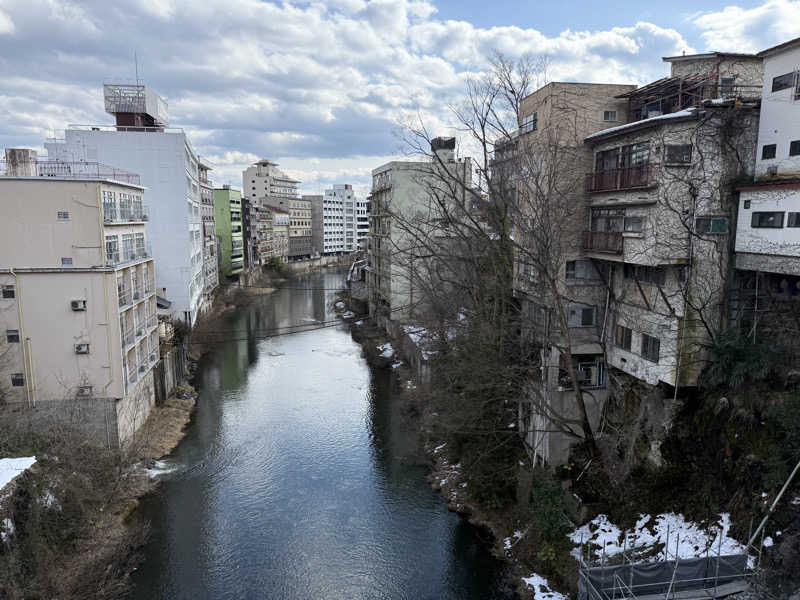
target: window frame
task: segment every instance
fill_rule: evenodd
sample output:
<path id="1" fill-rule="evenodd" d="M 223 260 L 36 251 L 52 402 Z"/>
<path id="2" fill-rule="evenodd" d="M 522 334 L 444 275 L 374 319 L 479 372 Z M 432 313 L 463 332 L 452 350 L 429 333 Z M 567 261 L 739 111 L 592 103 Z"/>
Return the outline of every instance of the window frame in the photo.
<path id="1" fill-rule="evenodd" d="M 12 387 L 25 387 L 25 380 L 24 373 L 11 373 L 10 378 Z"/>
<path id="2" fill-rule="evenodd" d="M 538 130 L 538 111 L 534 111 L 529 114 L 524 116 L 521 121 L 520 128 L 520 133 L 527 133 Z"/>
<path id="3" fill-rule="evenodd" d="M 660 357 L 660 338 L 643 333 L 641 335 L 641 348 L 640 355 L 643 359 L 658 365 Z M 655 347 L 655 351 L 653 354 L 653 345 Z"/>
<path id="4" fill-rule="evenodd" d="M 71 219 L 70 212 L 68 211 L 62 210 L 58 210 L 57 213 L 57 221 L 61 222 L 68 221 Z"/>
<path id="5" fill-rule="evenodd" d="M 16 298 L 16 287 L 12 284 L 3 284 L 0 290 L 0 297 L 3 299 L 12 299 Z"/>
<path id="6" fill-rule="evenodd" d="M 615 335 L 615 346 L 629 352 L 631 351 L 632 339 L 632 329 L 617 323 Z"/>
<path id="7" fill-rule="evenodd" d="M 786 227 L 788 228 L 796 228 L 800 227 L 800 212 L 787 212 Z"/>
<path id="8" fill-rule="evenodd" d="M 771 92 L 774 93 L 786 89 L 790 89 L 794 87 L 795 83 L 795 72 L 792 71 L 772 78 L 772 83 Z"/>
<path id="9" fill-rule="evenodd" d="M 618 122 L 618 110 L 604 110 L 603 115 L 603 122 Z M 607 118 L 611 116 L 614 118 Z"/>
<path id="10" fill-rule="evenodd" d="M 776 158 L 777 145 L 773 143 L 774 144 L 764 144 L 762 147 L 761 160 L 771 160 Z M 769 157 L 768 154 L 772 154 Z"/>
<path id="11" fill-rule="evenodd" d="M 645 217 L 640 215 L 633 215 L 629 216 L 623 216 L 623 233 L 643 233 L 645 226 Z M 637 222 L 639 223 L 639 229 L 631 228 L 629 230 L 629 223 L 632 225 Z"/>
<path id="12" fill-rule="evenodd" d="M 800 140 L 791 140 L 789 146 L 789 157 L 796 156 L 800 156 Z"/>
<path id="13" fill-rule="evenodd" d="M 666 165 L 687 165 L 691 164 L 692 156 L 692 143 L 687 144 L 666 144 L 664 151 L 664 161 Z"/>
<path id="14" fill-rule="evenodd" d="M 754 229 L 766 228 L 771 229 L 782 229 L 784 226 L 784 211 L 755 211 L 751 213 L 751 228 Z M 761 215 L 780 215 L 780 222 L 776 225 L 765 225 L 760 222 Z"/>
<path id="15" fill-rule="evenodd" d="M 721 235 L 729 233 L 729 221 L 727 217 L 698 216 L 700 217 L 695 217 L 695 233 L 714 235 Z M 724 231 L 715 230 L 715 223 L 717 224 L 724 221 L 725 226 Z M 698 224 L 708 222 L 708 228 L 706 229 Z"/>
<path id="16" fill-rule="evenodd" d="M 19 330 L 7 329 L 6 331 L 7 343 L 20 343 Z M 17 339 L 11 339 L 15 337 Z"/>

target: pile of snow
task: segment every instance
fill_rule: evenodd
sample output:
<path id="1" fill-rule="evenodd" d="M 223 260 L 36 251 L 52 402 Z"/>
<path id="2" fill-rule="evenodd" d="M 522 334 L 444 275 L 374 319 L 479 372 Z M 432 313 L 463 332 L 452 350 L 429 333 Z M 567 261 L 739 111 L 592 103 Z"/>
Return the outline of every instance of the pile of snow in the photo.
<path id="1" fill-rule="evenodd" d="M 383 358 L 390 358 L 394 355 L 394 351 L 391 343 L 388 342 L 382 345 L 376 347 L 381 352 L 380 356 Z"/>
<path id="2" fill-rule="evenodd" d="M 360 320 L 356 322 L 355 325 L 360 326 L 363 324 L 363 321 Z"/>
<path id="3" fill-rule="evenodd" d="M 534 572 L 530 577 L 522 578 L 522 581 L 530 588 L 534 589 L 534 600 L 567 600 L 567 596 L 550 590 L 547 580 Z"/>
<path id="4" fill-rule="evenodd" d="M 16 477 L 36 463 L 36 457 L 22 457 L 20 458 L 6 458 L 0 459 L 0 489 L 1 489 Z"/>
<path id="5" fill-rule="evenodd" d="M 510 550 L 512 546 L 524 536 L 524 532 L 517 530 L 513 532 L 512 536 L 508 537 L 504 539 L 504 550 Z"/>
<path id="6" fill-rule="evenodd" d="M 350 311 L 348 311 L 342 314 L 343 318 L 352 318 L 356 316 L 354 312 Z"/>
<path id="7" fill-rule="evenodd" d="M 412 380 L 408 380 L 406 383 L 406 389 L 411 390 L 416 389 L 417 387 Z"/>
<path id="8" fill-rule="evenodd" d="M 428 331 L 423 327 L 411 325 L 403 325 L 403 330 L 408 336 L 414 344 L 419 345 L 422 340 L 428 338 Z"/>
<path id="9" fill-rule="evenodd" d="M 335 308 L 340 309 L 344 309 L 345 307 L 345 306 L 344 302 L 340 301 L 339 301 L 334 304 Z"/>
<path id="10" fill-rule="evenodd" d="M 403 365 L 404 364 L 403 361 L 396 361 L 391 365 L 392 369 L 396 369 Z"/>
<path id="11" fill-rule="evenodd" d="M 434 454 L 438 454 L 440 451 L 446 447 L 447 443 L 446 442 L 436 447 L 435 447 L 433 451 Z"/>
<path id="12" fill-rule="evenodd" d="M 604 515 L 600 515 L 585 525 L 574 530 L 568 537 L 575 544 L 589 544 L 595 556 L 599 558 L 604 555 L 610 557 L 621 553 L 625 550 L 640 555 L 652 555 L 652 550 L 659 550 L 661 559 L 690 558 L 705 556 L 706 552 L 717 554 L 718 550 L 722 555 L 742 554 L 746 552 L 745 546 L 727 535 L 730 529 L 730 517 L 728 513 L 722 513 L 717 523 L 704 527 L 685 519 L 682 514 L 667 513 L 656 516 L 654 520 L 650 515 L 641 515 L 632 531 L 623 532 Z M 575 548 L 571 553 L 576 559 L 580 558 L 580 548 Z"/>

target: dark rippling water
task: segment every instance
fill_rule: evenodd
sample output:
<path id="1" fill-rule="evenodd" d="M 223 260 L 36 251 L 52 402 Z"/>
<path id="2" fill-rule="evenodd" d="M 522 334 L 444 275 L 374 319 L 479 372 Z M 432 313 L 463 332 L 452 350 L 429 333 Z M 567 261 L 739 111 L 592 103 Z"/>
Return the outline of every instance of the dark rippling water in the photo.
<path id="1" fill-rule="evenodd" d="M 478 531 L 450 512 L 425 481 L 427 470 L 416 448 L 416 436 L 392 401 L 390 373 L 371 371 L 343 325 L 263 340 L 263 334 L 275 328 L 333 319 L 334 292 L 310 288 L 335 288 L 342 283 L 342 273 L 330 271 L 295 278 L 283 289 L 228 317 L 229 341 L 219 345 L 200 365 L 198 409 L 184 441 L 166 463 L 173 471 L 165 475 L 158 493 L 147 499 L 143 508 L 154 523 L 143 566 L 135 573 L 133 598 L 418 599 L 487 599 L 514 598 L 504 565 L 491 557 Z"/>

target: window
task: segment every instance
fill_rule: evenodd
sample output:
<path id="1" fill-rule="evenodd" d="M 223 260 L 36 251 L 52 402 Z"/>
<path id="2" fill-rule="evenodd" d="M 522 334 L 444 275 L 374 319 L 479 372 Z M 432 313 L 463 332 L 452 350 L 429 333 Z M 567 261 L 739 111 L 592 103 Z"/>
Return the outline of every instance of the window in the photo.
<path id="1" fill-rule="evenodd" d="M 668 144 L 666 147 L 666 164 L 687 164 L 691 163 L 692 148 L 692 144 Z"/>
<path id="2" fill-rule="evenodd" d="M 73 259 L 70 257 L 62 257 L 61 260 L 61 265 L 64 266 L 72 266 L 73 264 Z"/>
<path id="3" fill-rule="evenodd" d="M 615 110 L 611 111 L 604 111 L 603 120 L 603 121 L 608 122 L 616 122 L 617 120 L 617 112 L 618 111 Z"/>
<path id="4" fill-rule="evenodd" d="M 800 155 L 800 140 L 795 140 L 790 142 L 789 152 L 789 156 L 795 156 Z"/>
<path id="5" fill-rule="evenodd" d="M 789 212 L 787 219 L 787 227 L 800 227 L 800 212 Z"/>
<path id="6" fill-rule="evenodd" d="M 119 262 L 119 245 L 117 236 L 106 236 L 105 239 L 106 251 L 106 255 L 107 263 L 111 264 L 115 264 Z"/>
<path id="7" fill-rule="evenodd" d="M 762 160 L 774 159 L 776 156 L 776 144 L 767 144 L 762 147 Z"/>
<path id="8" fill-rule="evenodd" d="M 565 269 L 565 279 L 572 280 L 576 279 L 576 261 L 567 261 Z"/>
<path id="9" fill-rule="evenodd" d="M 650 143 L 649 141 L 623 146 L 621 150 L 620 161 L 620 165 L 622 168 L 639 165 L 647 164 L 649 161 Z"/>
<path id="10" fill-rule="evenodd" d="M 619 325 L 618 325 L 616 329 L 616 338 L 615 342 L 617 346 L 630 352 L 631 348 L 632 330 L 629 328 Z"/>
<path id="11" fill-rule="evenodd" d="M 531 132 L 536 130 L 538 125 L 538 112 L 534 112 L 522 118 L 521 131 L 523 133 Z"/>
<path id="12" fill-rule="evenodd" d="M 57 219 L 60 221 L 65 221 L 70 219 L 70 213 L 67 211 L 57 211 Z"/>
<path id="13" fill-rule="evenodd" d="M 596 313 L 595 307 L 575 306 L 569 307 L 568 322 L 568 327 L 587 327 L 594 326 L 596 323 L 595 317 Z"/>
<path id="14" fill-rule="evenodd" d="M 20 339 L 19 338 L 19 331 L 17 330 L 7 330 L 7 342 L 10 343 L 19 343 Z"/>
<path id="15" fill-rule="evenodd" d="M 750 209 L 751 207 L 751 200 L 745 200 L 744 203 L 744 209 Z"/>
<path id="16" fill-rule="evenodd" d="M 705 217 L 697 217 L 695 220 L 695 232 L 703 234 L 707 233 L 716 234 L 728 233 L 728 219 L 724 217 L 717 218 Z"/>
<path id="17" fill-rule="evenodd" d="M 650 336 L 646 334 L 642 334 L 642 344 L 641 355 L 644 359 L 658 364 L 659 359 L 660 345 L 660 341 L 658 338 Z"/>
<path id="18" fill-rule="evenodd" d="M 2 285 L 2 298 L 7 299 L 15 298 L 15 289 L 14 285 Z"/>
<path id="19" fill-rule="evenodd" d="M 636 265 L 625 263 L 623 273 L 625 279 L 635 280 L 640 282 L 651 283 L 657 285 L 664 285 L 666 277 L 666 268 L 641 265 Z"/>
<path id="20" fill-rule="evenodd" d="M 122 234 L 123 260 L 126 261 L 130 261 L 134 259 L 134 234 Z"/>
<path id="21" fill-rule="evenodd" d="M 751 227 L 754 228 L 783 228 L 783 212 L 752 212 Z"/>
<path id="22" fill-rule="evenodd" d="M 735 77 L 727 76 L 729 77 L 721 77 L 720 84 L 721 82 L 720 91 L 722 96 L 726 97 L 732 94 L 734 90 Z"/>
<path id="23" fill-rule="evenodd" d="M 643 231 L 644 217 L 640 216 L 625 216 L 624 219 L 624 232 L 636 232 L 638 233 Z"/>
<path id="24" fill-rule="evenodd" d="M 21 373 L 15 373 L 11 375 L 11 385 L 14 387 L 20 387 L 24 386 L 24 375 Z"/>
<path id="25" fill-rule="evenodd" d="M 772 87 L 772 92 L 782 91 L 781 90 L 790 88 L 793 86 L 795 73 L 791 72 L 773 78 Z"/>

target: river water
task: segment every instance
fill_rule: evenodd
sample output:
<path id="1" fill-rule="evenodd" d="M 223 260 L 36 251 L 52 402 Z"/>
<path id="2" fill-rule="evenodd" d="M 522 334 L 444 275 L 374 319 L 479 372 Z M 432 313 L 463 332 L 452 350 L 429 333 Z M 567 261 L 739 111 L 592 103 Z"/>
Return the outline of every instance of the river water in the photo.
<path id="1" fill-rule="evenodd" d="M 514 598 L 504 565 L 489 554 L 483 534 L 452 513 L 424 481 L 428 470 L 417 449 L 416 434 L 393 401 L 391 373 L 370 369 L 343 325 L 266 338 L 279 328 L 334 320 L 335 291 L 343 282 L 342 272 L 324 271 L 294 278 L 282 289 L 228 316 L 225 328 L 227 341 L 219 343 L 201 363 L 197 383 L 200 396 L 196 413 L 186 437 L 169 459 L 160 489 L 145 501 L 143 509 L 153 522 L 152 535 L 145 549 L 145 562 L 134 575 L 134 599 L 166 598 L 385 599 L 487 599 Z"/>

